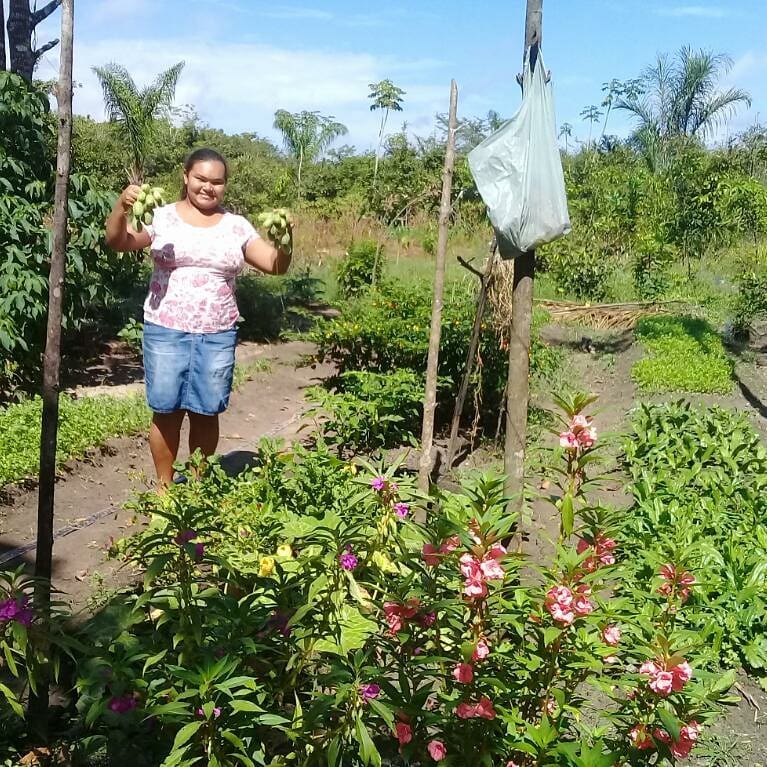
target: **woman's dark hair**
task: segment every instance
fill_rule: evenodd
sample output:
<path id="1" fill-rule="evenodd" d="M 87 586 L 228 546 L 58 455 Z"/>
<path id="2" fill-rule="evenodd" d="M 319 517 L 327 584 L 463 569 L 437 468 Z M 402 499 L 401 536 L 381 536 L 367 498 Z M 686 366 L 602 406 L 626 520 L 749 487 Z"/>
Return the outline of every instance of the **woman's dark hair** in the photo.
<path id="1" fill-rule="evenodd" d="M 201 162 L 214 161 L 222 163 L 225 170 L 224 177 L 225 181 L 228 180 L 228 165 L 225 159 L 220 153 L 213 149 L 204 147 L 192 151 L 186 158 L 183 165 L 184 171 L 188 174 L 196 163 Z M 185 199 L 187 195 L 186 183 L 182 186 L 181 199 Z"/>

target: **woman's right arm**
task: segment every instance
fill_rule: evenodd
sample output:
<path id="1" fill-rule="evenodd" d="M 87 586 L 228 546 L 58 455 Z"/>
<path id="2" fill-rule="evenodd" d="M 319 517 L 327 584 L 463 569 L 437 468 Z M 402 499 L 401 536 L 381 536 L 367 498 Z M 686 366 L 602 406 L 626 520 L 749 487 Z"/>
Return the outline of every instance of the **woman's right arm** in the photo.
<path id="1" fill-rule="evenodd" d="M 124 190 L 116 202 L 106 222 L 106 246 L 115 251 L 136 251 L 149 247 L 151 240 L 148 232 L 144 229 L 140 232 L 135 232 L 128 224 L 127 214 L 136 200 L 141 187 L 131 185 Z"/>

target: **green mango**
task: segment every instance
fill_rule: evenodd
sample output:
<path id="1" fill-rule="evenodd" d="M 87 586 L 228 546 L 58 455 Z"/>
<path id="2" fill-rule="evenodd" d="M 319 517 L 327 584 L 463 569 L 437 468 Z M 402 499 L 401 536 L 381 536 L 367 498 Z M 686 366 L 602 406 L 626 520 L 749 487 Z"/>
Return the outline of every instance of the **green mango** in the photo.
<path id="1" fill-rule="evenodd" d="M 135 216 L 139 218 L 143 214 L 146 206 L 137 200 L 133 205 L 132 209 Z"/>

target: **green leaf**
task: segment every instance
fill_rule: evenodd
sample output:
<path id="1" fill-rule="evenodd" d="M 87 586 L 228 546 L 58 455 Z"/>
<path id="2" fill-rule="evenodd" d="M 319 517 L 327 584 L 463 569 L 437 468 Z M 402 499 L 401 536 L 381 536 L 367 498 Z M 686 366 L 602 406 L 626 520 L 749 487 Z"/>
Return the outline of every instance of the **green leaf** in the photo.
<path id="1" fill-rule="evenodd" d="M 659 706 L 657 712 L 665 728 L 674 741 L 678 741 L 680 737 L 680 727 L 678 718 L 676 714 L 670 711 L 664 706 Z"/>
<path id="2" fill-rule="evenodd" d="M 574 528 L 574 504 L 572 495 L 568 492 L 563 497 L 560 503 L 560 507 L 562 530 L 564 536 L 568 537 L 572 535 Z"/>
<path id="3" fill-rule="evenodd" d="M 180 749 L 189 742 L 202 726 L 205 722 L 201 721 L 194 721 L 183 726 L 176 735 L 173 745 L 173 751 Z"/>

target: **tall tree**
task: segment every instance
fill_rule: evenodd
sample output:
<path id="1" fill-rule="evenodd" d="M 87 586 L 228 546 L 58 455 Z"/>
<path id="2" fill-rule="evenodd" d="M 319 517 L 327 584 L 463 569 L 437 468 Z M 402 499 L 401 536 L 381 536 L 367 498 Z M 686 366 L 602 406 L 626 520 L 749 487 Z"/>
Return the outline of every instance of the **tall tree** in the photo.
<path id="1" fill-rule="evenodd" d="M 739 107 L 752 104 L 750 96 L 745 90 L 731 87 L 721 91 L 719 83 L 732 67 L 732 61 L 728 56 L 704 50 L 695 51 L 688 47 L 682 47 L 672 59 L 666 54 L 658 55 L 656 61 L 641 73 L 635 90 L 627 94 L 616 103 L 616 107 L 629 112 L 638 124 L 632 138 L 653 169 L 658 171 L 667 165 L 670 151 L 675 139 L 695 137 L 704 138 L 735 113 Z"/>
<path id="2" fill-rule="evenodd" d="M 5 35 L 4 22 L 5 17 L 4 4 L 3 0 L 0 0 L 0 71 L 6 71 L 7 66 L 6 55 Z"/>
<path id="3" fill-rule="evenodd" d="M 296 113 L 291 113 L 285 110 L 279 110 L 275 113 L 274 126 L 282 135 L 284 145 L 287 151 L 297 162 L 297 177 L 298 195 L 301 196 L 301 185 L 303 164 L 312 162 L 320 156 L 330 145 L 337 138 L 348 133 L 347 127 L 330 116 L 324 116 L 316 111 L 303 111 Z"/>
<path id="4" fill-rule="evenodd" d="M 110 63 L 103 67 L 93 67 L 101 85 L 108 118 L 116 124 L 121 135 L 128 145 L 130 153 L 130 166 L 126 169 L 131 183 L 139 184 L 143 181 L 147 154 L 150 141 L 155 132 L 157 120 L 172 104 L 179 78 L 185 62 L 180 62 L 167 70 L 160 73 L 152 84 L 142 89 L 138 88 L 127 69 L 120 64 Z"/>
<path id="5" fill-rule="evenodd" d="M 568 122 L 564 122 L 560 127 L 558 135 L 559 139 L 564 137 L 565 143 L 565 153 L 568 154 L 569 150 L 568 140 L 572 138 L 573 132 L 573 126 Z"/>
<path id="6" fill-rule="evenodd" d="M 54 12 L 61 4 L 62 0 L 52 0 L 39 9 L 35 10 L 30 6 L 30 0 L 9 0 L 9 9 L 7 26 L 8 38 L 8 47 L 10 59 L 10 71 L 17 73 L 28 80 L 32 79 L 34 69 L 39 59 L 43 54 L 57 45 L 60 40 L 56 39 L 45 44 L 38 49 L 33 49 L 33 37 L 37 26 Z M 0 14 L 0 22 L 4 18 Z"/>
<path id="7" fill-rule="evenodd" d="M 580 117 L 585 121 L 589 121 L 589 130 L 587 147 L 591 148 L 592 142 L 592 131 L 594 123 L 601 119 L 602 113 L 598 106 L 594 105 L 589 106 L 584 108 L 580 113 Z"/>
<path id="8" fill-rule="evenodd" d="M 385 79 L 377 83 L 368 84 L 371 92 L 368 97 L 374 101 L 370 107 L 370 111 L 382 110 L 382 116 L 375 159 L 374 176 L 374 184 L 376 182 L 381 148 L 383 143 L 385 127 L 390 111 L 402 111 L 402 99 L 406 92 L 397 86 L 390 79 Z"/>

